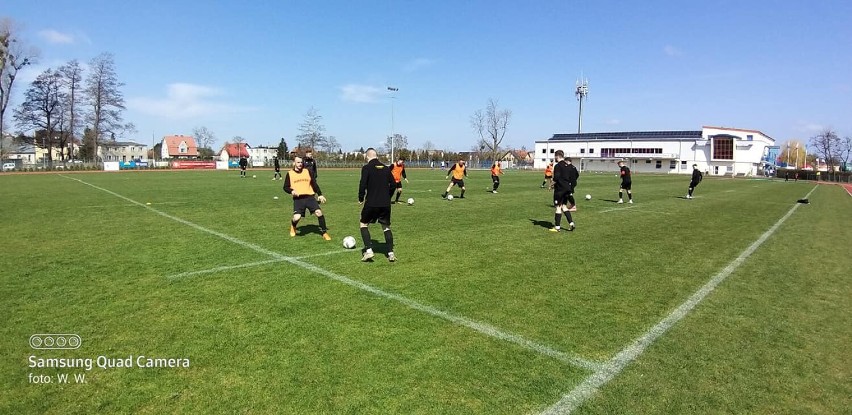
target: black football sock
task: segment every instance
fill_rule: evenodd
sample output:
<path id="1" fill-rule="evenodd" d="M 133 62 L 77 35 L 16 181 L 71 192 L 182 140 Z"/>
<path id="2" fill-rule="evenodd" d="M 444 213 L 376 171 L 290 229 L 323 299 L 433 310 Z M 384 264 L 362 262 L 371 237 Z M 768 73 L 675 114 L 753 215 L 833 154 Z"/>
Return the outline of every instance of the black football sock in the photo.
<path id="1" fill-rule="evenodd" d="M 397 192 L 396 195 L 395 203 L 396 202 L 398 202 L 401 194 L 401 192 Z"/>
<path id="2" fill-rule="evenodd" d="M 690 188 L 688 190 L 688 195 L 691 196 L 692 196 L 693 192 L 693 190 L 694 189 Z"/>
<path id="3" fill-rule="evenodd" d="M 318 217 L 318 220 L 320 228 L 323 233 L 326 233 L 327 231 L 325 216 L 324 215 Z"/>
<path id="4" fill-rule="evenodd" d="M 384 235 L 388 251 L 388 252 L 392 252 L 393 250 L 393 236 L 392 232 L 390 228 L 386 228 L 384 231 Z"/>
<path id="5" fill-rule="evenodd" d="M 360 230 L 361 235 L 364 245 L 366 249 L 372 249 L 372 243 L 370 233 L 368 227 L 361 227 Z"/>
<path id="6" fill-rule="evenodd" d="M 619 199 L 620 201 L 623 197 L 623 192 L 619 191 Z"/>
<path id="7" fill-rule="evenodd" d="M 562 214 L 560 213 L 556 213 L 554 223 L 555 223 L 555 227 L 560 227 L 561 223 Z"/>
<path id="8" fill-rule="evenodd" d="M 574 206 L 576 205 L 575 200 L 573 196 L 573 193 L 572 193 L 568 195 L 568 200 L 570 204 L 570 206 Z"/>
<path id="9" fill-rule="evenodd" d="M 628 196 L 629 200 L 632 200 L 632 192 L 628 191 Z"/>
<path id="10" fill-rule="evenodd" d="M 569 211 L 565 211 L 564 214 L 569 224 L 574 222 L 571 214 Z"/>
<path id="11" fill-rule="evenodd" d="M 461 198 L 465 197 L 464 196 L 465 191 L 463 188 L 460 195 Z"/>

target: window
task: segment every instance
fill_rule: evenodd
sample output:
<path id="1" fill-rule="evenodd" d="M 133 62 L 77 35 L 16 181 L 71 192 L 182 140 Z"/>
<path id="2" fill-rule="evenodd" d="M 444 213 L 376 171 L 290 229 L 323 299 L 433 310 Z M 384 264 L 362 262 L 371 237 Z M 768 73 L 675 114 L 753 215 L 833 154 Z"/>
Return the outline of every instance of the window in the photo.
<path id="1" fill-rule="evenodd" d="M 650 158 L 649 160 L 648 158 L 646 161 L 646 164 L 650 164 L 651 162 Z"/>
<path id="2" fill-rule="evenodd" d="M 661 169 L 662 163 L 662 161 L 661 160 L 657 160 L 656 163 L 656 169 Z"/>
<path id="3" fill-rule="evenodd" d="M 551 148 L 550 151 L 551 154 L 555 152 L 555 149 Z"/>
<path id="4" fill-rule="evenodd" d="M 542 151 L 542 153 L 546 153 L 546 149 L 543 148 Z"/>
<path id="5" fill-rule="evenodd" d="M 681 160 L 681 166 L 686 167 L 687 165 L 687 161 L 683 160 L 682 162 Z"/>
<path id="6" fill-rule="evenodd" d="M 753 135 L 747 135 L 747 141 L 753 141 Z"/>
<path id="7" fill-rule="evenodd" d="M 590 148 L 589 151 L 590 154 L 594 153 L 594 149 L 592 148 Z"/>
<path id="8" fill-rule="evenodd" d="M 733 154 L 734 142 L 733 137 L 729 136 L 717 136 L 712 139 L 713 147 L 713 159 L 728 160 L 733 160 Z"/>
<path id="9" fill-rule="evenodd" d="M 672 169 L 675 169 L 677 165 L 676 161 L 672 160 L 671 162 L 670 160 L 670 167 L 668 168 Z"/>
<path id="10" fill-rule="evenodd" d="M 580 151 L 581 154 L 584 154 L 585 153 L 585 149 L 583 148 L 581 148 Z"/>

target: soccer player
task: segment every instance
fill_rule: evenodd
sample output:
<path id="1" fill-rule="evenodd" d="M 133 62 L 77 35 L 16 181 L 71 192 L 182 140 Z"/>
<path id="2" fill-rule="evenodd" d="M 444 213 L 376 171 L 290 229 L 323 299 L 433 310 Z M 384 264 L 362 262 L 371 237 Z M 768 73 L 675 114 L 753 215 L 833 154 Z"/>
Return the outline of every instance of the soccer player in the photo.
<path id="1" fill-rule="evenodd" d="M 404 160 L 403 158 L 399 158 L 396 163 L 392 164 L 391 171 L 394 181 L 394 186 L 396 193 L 394 204 L 399 203 L 399 199 L 401 195 L 402 191 L 402 179 L 408 184 L 408 181 L 405 169 Z"/>
<path id="2" fill-rule="evenodd" d="M 572 160 L 568 157 L 565 161 L 567 168 L 570 189 L 567 198 L 569 205 L 568 210 L 572 212 L 576 212 L 576 203 L 574 198 L 574 194 L 579 176 L 579 172 L 577 168 L 572 164 Z"/>
<path id="3" fill-rule="evenodd" d="M 495 162 L 491 169 L 491 176 L 493 184 L 493 187 L 491 192 L 495 194 L 499 192 L 496 191 L 500 184 L 500 180 L 499 176 L 503 174 L 502 170 L 499 164 L 499 162 Z"/>
<path id="4" fill-rule="evenodd" d="M 689 183 L 688 193 L 686 197 L 688 199 L 692 199 L 693 192 L 695 187 L 701 182 L 703 178 L 703 174 L 698 168 L 698 164 L 693 164 L 693 170 L 690 185 Z"/>
<path id="5" fill-rule="evenodd" d="M 296 227 L 298 223 L 307 210 L 316 216 L 318 220 L 323 239 L 327 240 L 331 240 L 326 224 L 326 219 L 318 203 L 325 203 L 326 199 L 322 194 L 316 180 L 308 170 L 304 166 L 302 157 L 295 157 L 292 169 L 288 171 L 284 179 L 283 190 L 287 193 L 292 195 L 294 203 L 293 215 L 291 220 L 290 233 L 291 238 L 296 236 Z"/>
<path id="6" fill-rule="evenodd" d="M 282 176 L 280 172 L 280 162 L 277 156 L 274 159 L 274 173 L 273 180 L 276 180 L 282 178 Z"/>
<path id="7" fill-rule="evenodd" d="M 312 156 L 312 150 L 308 148 L 305 152 L 305 156 L 303 162 L 304 168 L 308 170 L 316 181 L 318 175 L 317 166 L 316 162 Z"/>
<path id="8" fill-rule="evenodd" d="M 624 161 L 619 160 L 617 164 L 619 165 L 620 171 L 621 182 L 619 190 L 619 199 L 617 203 L 621 204 L 625 202 L 623 202 L 623 192 L 626 190 L 629 199 L 628 203 L 633 204 L 631 186 L 632 188 L 632 181 L 630 169 L 625 165 Z"/>
<path id="9" fill-rule="evenodd" d="M 464 179 L 467 175 L 467 170 L 465 166 L 465 161 L 461 159 L 456 163 L 448 170 L 446 178 L 449 179 L 452 174 L 452 179 L 446 190 L 442 196 L 442 198 L 446 198 L 450 191 L 453 186 L 457 186 L 461 189 L 461 193 L 459 198 L 464 198 L 465 188 Z"/>
<path id="10" fill-rule="evenodd" d="M 553 187 L 553 175 L 554 163 L 550 162 L 546 167 L 544 173 L 544 180 L 540 187 L 544 189 L 546 184 L 548 189 Z"/>
<path id="11" fill-rule="evenodd" d="M 555 157 L 557 162 L 554 168 L 553 175 L 554 194 L 553 197 L 556 205 L 554 227 L 549 230 L 552 232 L 559 232 L 561 229 L 561 219 L 564 212 L 569 223 L 568 231 L 572 231 L 576 228 L 568 207 L 566 205 L 571 188 L 568 168 L 568 164 L 564 160 L 564 152 L 561 150 L 556 150 Z"/>
<path id="12" fill-rule="evenodd" d="M 248 165 L 248 161 L 246 157 L 241 155 L 239 162 L 240 173 L 240 177 L 242 178 L 246 178 L 246 170 Z"/>
<path id="13" fill-rule="evenodd" d="M 388 252 L 388 259 L 391 263 L 396 261 L 396 257 L 393 251 L 393 235 L 390 228 L 391 222 L 391 196 L 396 189 L 396 183 L 390 169 L 378 161 L 376 149 L 369 148 L 365 154 L 367 162 L 361 170 L 358 198 L 359 204 L 363 204 L 360 220 L 360 233 L 365 246 L 365 250 L 362 258 L 363 262 L 371 261 L 374 256 L 368 224 L 377 222 L 382 226 Z"/>

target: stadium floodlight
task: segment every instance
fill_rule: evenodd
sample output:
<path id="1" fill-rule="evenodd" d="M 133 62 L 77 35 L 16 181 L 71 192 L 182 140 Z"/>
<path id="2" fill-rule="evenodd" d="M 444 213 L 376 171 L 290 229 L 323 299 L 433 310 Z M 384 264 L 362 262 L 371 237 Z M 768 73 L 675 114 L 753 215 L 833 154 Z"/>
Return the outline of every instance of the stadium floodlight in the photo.
<path id="1" fill-rule="evenodd" d="M 391 128 L 390 151 L 390 157 L 389 162 L 392 163 L 395 161 L 394 156 L 395 126 L 394 125 L 394 102 L 396 97 L 395 93 L 399 91 L 400 88 L 387 86 L 387 90 L 391 92 Z"/>
<path id="2" fill-rule="evenodd" d="M 578 130 L 578 134 L 581 133 L 582 121 L 582 112 L 583 100 L 587 97 L 588 93 L 588 80 L 586 79 L 576 80 L 575 93 L 579 102 Z"/>

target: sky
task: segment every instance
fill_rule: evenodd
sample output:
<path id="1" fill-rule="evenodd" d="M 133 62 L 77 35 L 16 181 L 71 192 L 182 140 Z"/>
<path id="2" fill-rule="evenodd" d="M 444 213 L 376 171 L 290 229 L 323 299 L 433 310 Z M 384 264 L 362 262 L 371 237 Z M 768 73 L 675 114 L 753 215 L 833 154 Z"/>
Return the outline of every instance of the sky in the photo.
<path id="1" fill-rule="evenodd" d="M 85 64 L 104 51 L 113 54 L 126 105 L 123 118 L 138 130 L 120 139 L 148 144 L 171 134 L 191 135 L 194 128 L 205 126 L 216 135 L 215 149 L 238 135 L 252 146 L 277 145 L 282 137 L 292 149 L 309 108 L 316 108 L 328 135 L 335 136 L 345 152 L 380 145 L 393 132 L 407 136 L 410 148 L 422 148 L 428 141 L 437 148 L 455 151 L 471 150 L 479 138 L 469 119 L 491 99 L 512 112 L 503 146 L 532 149 L 535 141 L 577 131 L 579 106 L 574 92 L 578 78 L 588 79 L 589 93 L 583 104 L 582 132 L 670 130 L 699 130 L 705 125 L 759 130 L 781 143 L 792 139 L 805 140 L 830 127 L 843 136 L 852 135 L 852 1 L 796 1 L 531 1 L 395 1 L 177 0 L 171 1 L 5 0 L 0 15 L 19 24 L 21 41 L 39 51 L 38 61 L 19 76 L 11 106 L 17 107 L 28 84 L 41 72 L 75 59 Z M 399 88 L 392 96 L 387 87 Z"/>

